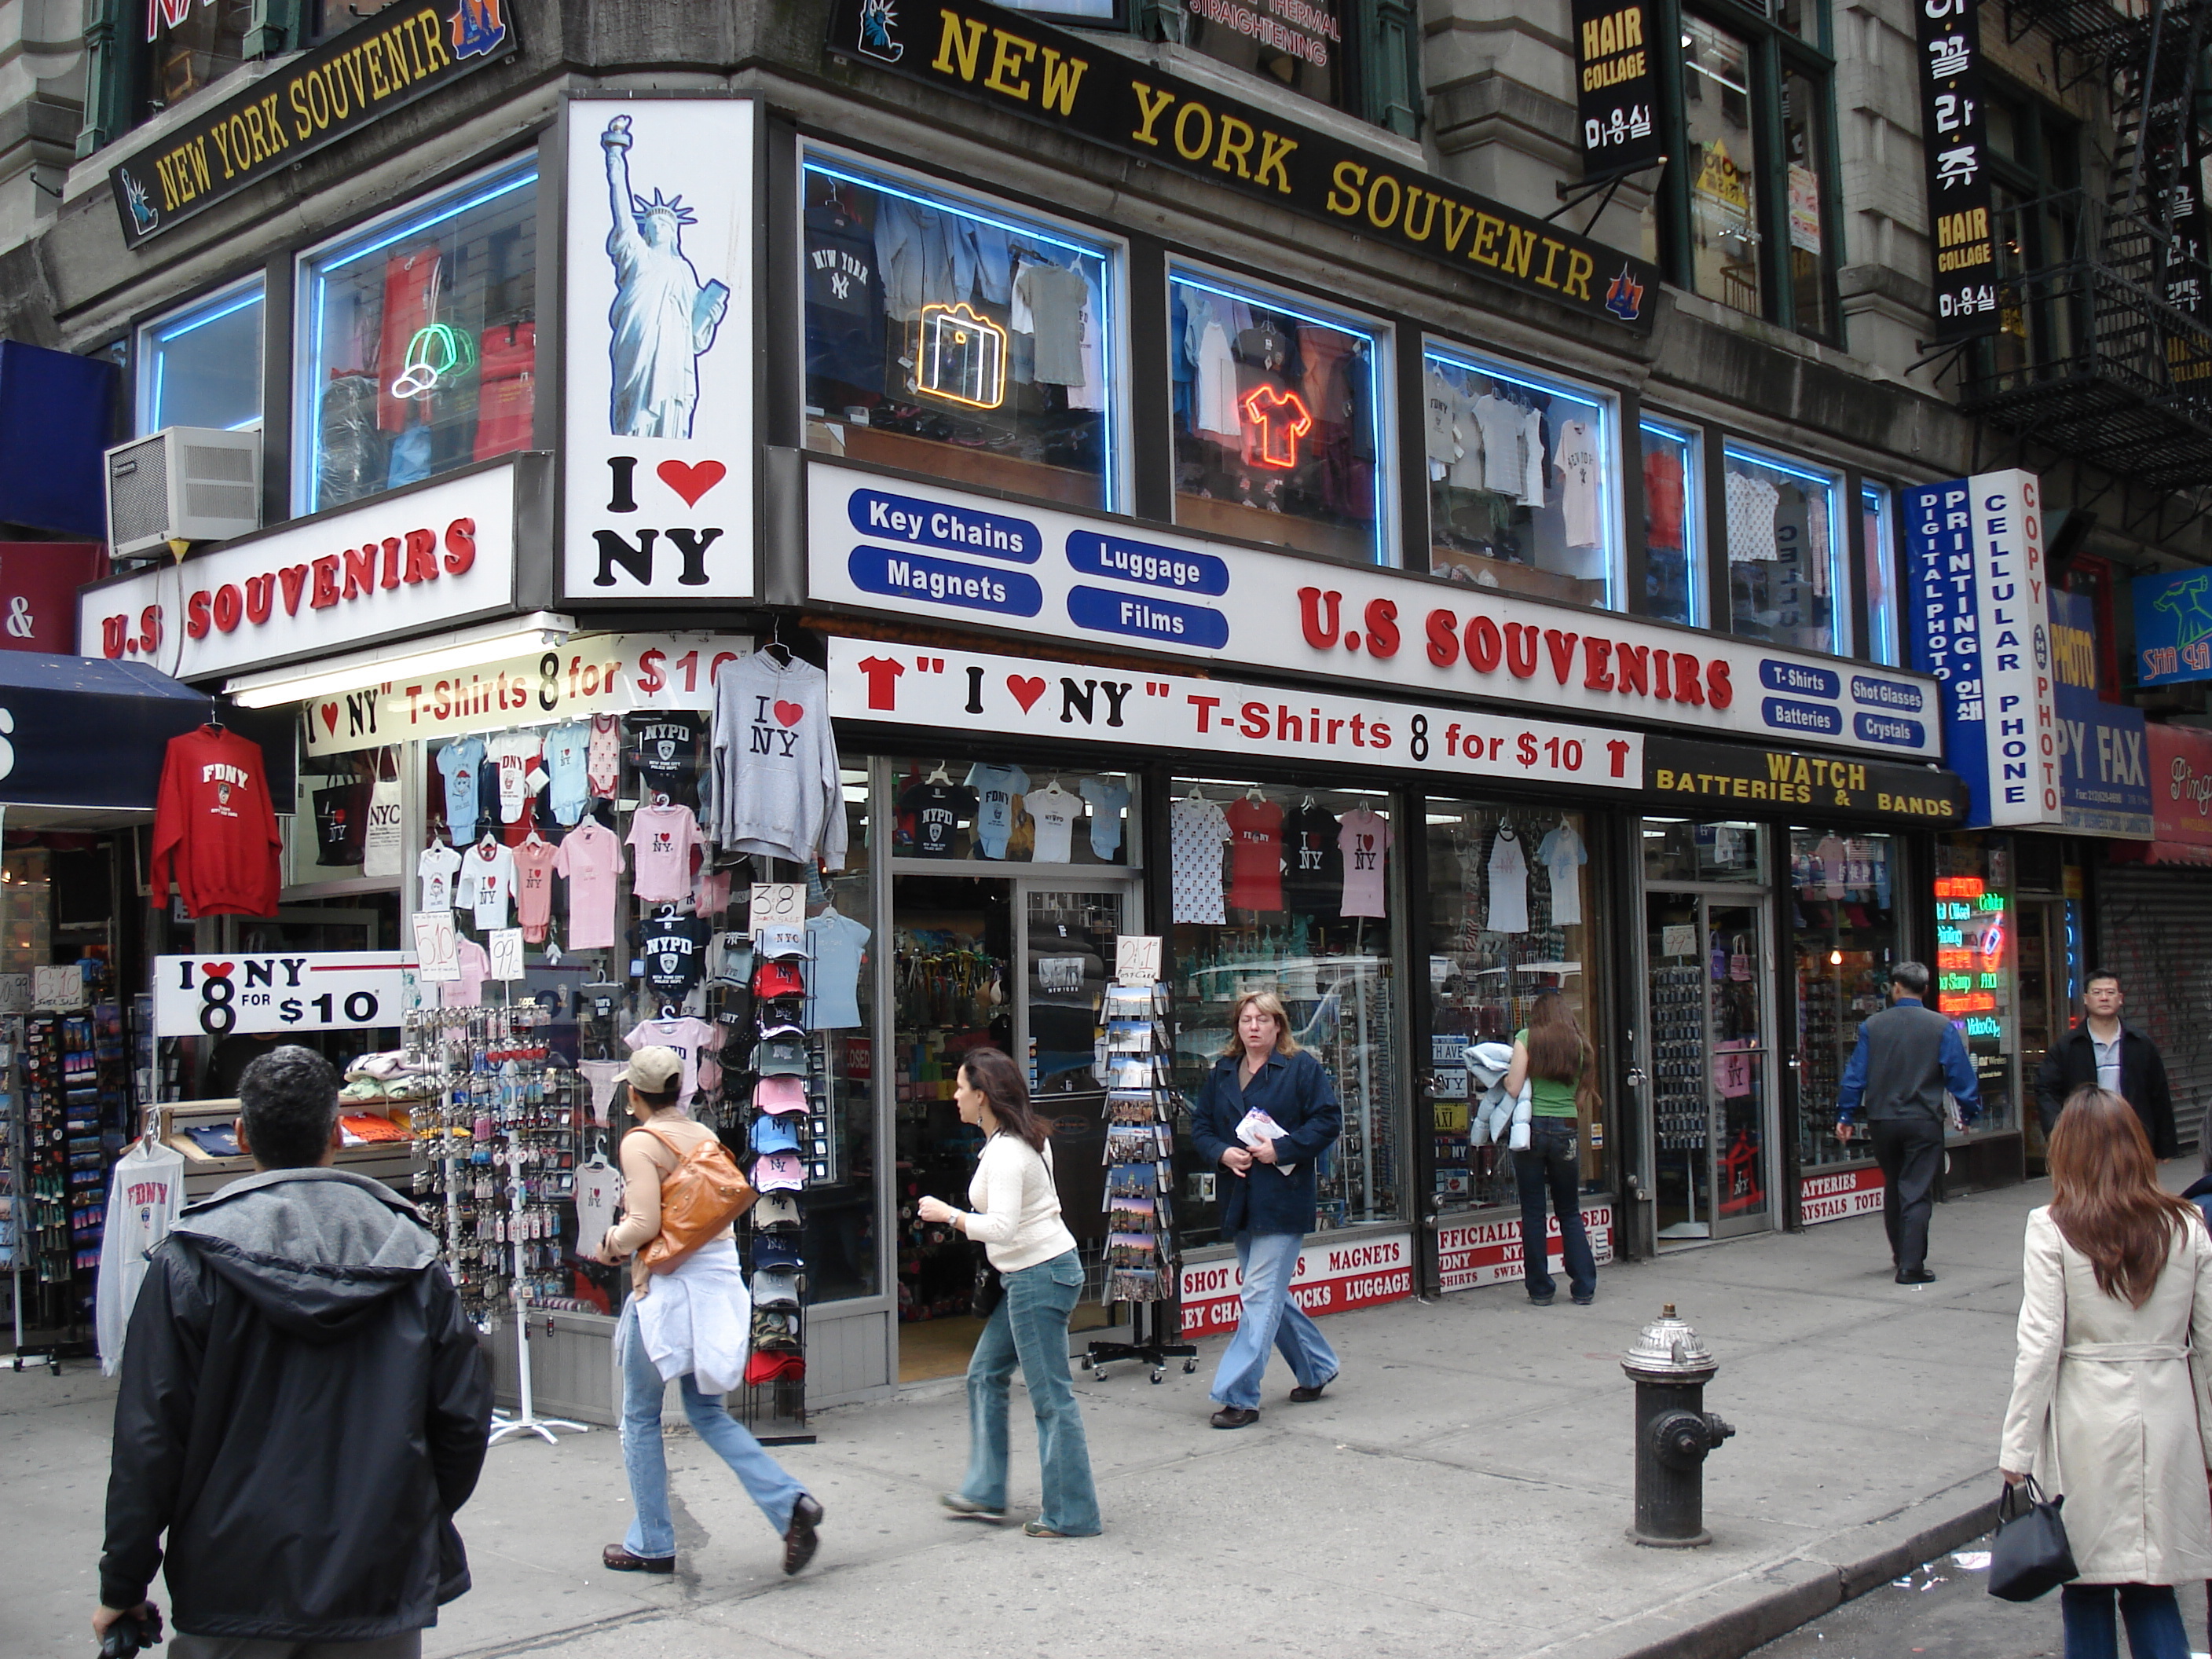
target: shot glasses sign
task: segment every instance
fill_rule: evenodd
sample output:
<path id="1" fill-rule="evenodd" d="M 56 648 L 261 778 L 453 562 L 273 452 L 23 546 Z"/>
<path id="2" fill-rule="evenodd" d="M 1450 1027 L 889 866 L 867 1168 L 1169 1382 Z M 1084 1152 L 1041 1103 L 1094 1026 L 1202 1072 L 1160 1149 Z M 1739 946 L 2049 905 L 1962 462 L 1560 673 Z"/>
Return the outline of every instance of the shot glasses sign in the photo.
<path id="1" fill-rule="evenodd" d="M 398 952 L 381 951 L 210 956 L 170 956 L 157 959 L 155 1028 L 158 1036 L 222 1036 L 228 1034 L 353 1030 L 398 1025 L 404 1006 L 404 963 Z"/>

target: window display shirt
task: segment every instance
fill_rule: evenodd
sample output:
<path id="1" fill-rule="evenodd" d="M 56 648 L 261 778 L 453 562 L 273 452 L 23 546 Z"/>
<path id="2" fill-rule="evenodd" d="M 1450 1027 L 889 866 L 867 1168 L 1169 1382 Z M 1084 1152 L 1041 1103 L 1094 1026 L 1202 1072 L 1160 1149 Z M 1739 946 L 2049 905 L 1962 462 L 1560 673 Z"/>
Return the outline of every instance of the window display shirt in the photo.
<path id="1" fill-rule="evenodd" d="M 1391 844 L 1391 830 L 1387 819 L 1363 806 L 1346 813 L 1339 821 L 1338 846 L 1343 858 L 1344 878 L 1340 914 L 1345 918 L 1383 916 L 1387 914 L 1385 880 L 1388 849 Z"/>
<path id="2" fill-rule="evenodd" d="M 834 198 L 808 207 L 804 218 L 805 248 L 804 266 L 806 314 L 806 373 L 875 394 L 884 391 L 884 297 L 878 276 L 875 239 L 870 229 Z"/>
<path id="3" fill-rule="evenodd" d="M 622 745 L 621 720 L 614 714 L 598 714 L 592 717 L 586 746 L 586 783 L 590 794 L 596 799 L 612 800 L 617 798 Z"/>
<path id="4" fill-rule="evenodd" d="M 538 837 L 532 837 L 512 849 L 511 856 L 516 871 L 516 919 L 526 943 L 543 944 L 547 939 L 550 926 L 553 876 L 559 848 Z"/>
<path id="5" fill-rule="evenodd" d="M 1525 848 L 1510 824 L 1500 826 L 1493 840 L 1487 864 L 1487 931 L 1496 933 L 1516 934 L 1528 932 L 1527 891 L 1528 866 Z"/>
<path id="6" fill-rule="evenodd" d="M 1781 496 L 1776 486 L 1759 477 L 1731 468 L 1725 476 L 1725 493 L 1728 517 L 1729 556 L 1731 562 L 1777 562 L 1779 557 L 1776 535 L 1776 514 Z"/>
<path id="7" fill-rule="evenodd" d="M 1538 861 L 1545 866 L 1549 874 L 1552 926 L 1560 927 L 1578 925 L 1583 921 L 1578 869 L 1589 861 L 1583 842 L 1573 825 L 1563 820 L 1546 836 L 1538 848 Z"/>
<path id="8" fill-rule="evenodd" d="M 1170 809 L 1172 874 L 1172 915 L 1174 921 L 1207 925 L 1224 925 L 1222 844 L 1233 836 L 1222 807 L 1207 798 L 1194 796 L 1176 800 Z"/>
<path id="9" fill-rule="evenodd" d="M 975 830 L 976 843 L 983 856 L 995 860 L 1006 858 L 1008 841 L 1014 828 L 1015 800 L 1030 787 L 1029 776 L 1022 768 L 981 763 L 971 768 L 965 780 L 966 787 L 975 793 Z"/>
<path id="10" fill-rule="evenodd" d="M 807 920 L 806 935 L 811 954 L 804 1024 L 811 1030 L 831 1030 L 862 1025 L 857 995 L 858 981 L 871 932 L 867 927 L 831 908 Z"/>
<path id="11" fill-rule="evenodd" d="M 1602 538 L 1599 496 L 1601 461 L 1591 428 L 1581 421 L 1569 421 L 1556 433 L 1553 465 L 1562 489 L 1561 502 L 1566 544 L 1571 547 L 1598 546 Z"/>
<path id="12" fill-rule="evenodd" d="M 259 745 L 234 732 L 204 726 L 167 742 L 158 793 L 149 873 L 152 892 L 163 902 L 173 875 L 191 913 L 196 917 L 231 915 L 272 918 L 276 913 L 282 878 L 279 855 L 283 845 L 267 785 L 264 759 Z"/>
<path id="13" fill-rule="evenodd" d="M 1475 398 L 1468 410 L 1480 433 L 1483 460 L 1482 488 L 1516 501 L 1521 499 L 1527 474 L 1522 444 L 1524 410 L 1518 405 L 1492 393 Z"/>
<path id="14" fill-rule="evenodd" d="M 1056 780 L 1047 789 L 1025 793 L 1022 804 L 1036 830 L 1031 860 L 1042 863 L 1064 863 L 1070 860 L 1073 825 L 1081 815 L 1081 803 L 1077 796 L 1065 790 Z"/>
<path id="15" fill-rule="evenodd" d="M 648 803 L 657 795 L 665 795 L 670 805 L 698 807 L 698 754 L 704 717 L 696 714 L 675 713 L 631 717 L 630 732 L 634 760 L 641 776 L 641 794 Z"/>
<path id="16" fill-rule="evenodd" d="M 1524 466 L 1520 499 L 1522 505 L 1541 507 L 1546 500 L 1546 471 L 1543 465 L 1544 446 L 1544 416 L 1540 410 L 1530 407 L 1522 415 L 1522 453 Z"/>
<path id="17" fill-rule="evenodd" d="M 648 1046 L 665 1046 L 676 1051 L 683 1063 L 682 1083 L 678 1103 L 679 1109 L 688 1107 L 697 1087 L 699 1060 L 704 1054 L 720 1046 L 720 1028 L 697 1018 L 681 1018 L 673 1019 L 656 1018 L 640 1022 L 623 1039 L 632 1051 Z"/>
<path id="18" fill-rule="evenodd" d="M 1088 831 L 1094 854 L 1102 860 L 1112 860 L 1120 847 L 1123 833 L 1122 815 L 1131 802 L 1130 792 L 1125 784 L 1101 777 L 1087 777 L 1079 783 L 1078 793 L 1092 811 Z"/>
<path id="19" fill-rule="evenodd" d="M 420 911 L 426 913 L 449 912 L 454 906 L 454 878 L 461 863 L 461 855 L 449 845 L 437 842 L 425 849 L 417 860 L 420 884 Z"/>
<path id="20" fill-rule="evenodd" d="M 613 947 L 617 878 L 623 862 L 622 842 L 596 818 L 587 818 L 560 842 L 552 869 L 569 882 L 568 944 L 571 950 L 605 949 Z"/>
<path id="21" fill-rule="evenodd" d="M 1231 855 L 1232 883 L 1229 902 L 1240 908 L 1270 911 L 1283 909 L 1281 830 L 1284 814 L 1279 805 L 1264 799 L 1255 801 L 1247 795 L 1229 805 L 1224 815 L 1234 836 Z"/>
<path id="22" fill-rule="evenodd" d="M 465 935 L 457 940 L 456 951 L 459 978 L 440 984 L 441 1006 L 449 1008 L 475 1007 L 480 1005 L 482 983 L 489 975 L 489 961 L 484 948 Z"/>
<path id="23" fill-rule="evenodd" d="M 829 714 L 825 671 L 794 657 L 786 663 L 763 649 L 738 662 L 726 662 L 715 672 L 710 827 L 714 842 L 726 849 L 811 863 L 818 853 L 828 870 L 842 870 L 847 849 L 847 819 L 836 743 Z"/>
<path id="24" fill-rule="evenodd" d="M 944 783 L 925 781 L 910 787 L 898 799 L 899 811 L 910 819 L 912 843 L 906 851 L 914 857 L 945 859 L 954 856 L 956 834 L 960 820 L 976 812 L 978 798 L 974 791 Z"/>
<path id="25" fill-rule="evenodd" d="M 639 951 L 646 964 L 645 981 L 655 1005 L 665 1001 L 680 1004 L 704 976 L 709 926 L 694 916 L 670 914 L 645 919 L 639 927 Z"/>
<path id="26" fill-rule="evenodd" d="M 516 867 L 513 852 L 502 844 L 475 845 L 463 857 L 458 890 L 458 902 L 471 909 L 475 927 L 483 930 L 507 927 L 507 904 L 516 883 Z"/>
<path id="27" fill-rule="evenodd" d="M 1648 545 L 1668 550 L 1680 550 L 1684 544 L 1684 471 L 1680 458 L 1668 449 L 1654 448 L 1644 456 L 1644 470 Z"/>
<path id="28" fill-rule="evenodd" d="M 591 724 L 582 720 L 573 720 L 555 726 L 545 733 L 542 762 L 548 778 L 547 805 L 557 822 L 565 826 L 575 824 L 592 796 L 588 779 Z"/>
<path id="29" fill-rule="evenodd" d="M 627 844 L 635 850 L 633 891 L 638 901 L 651 902 L 678 902 L 688 899 L 693 890 L 693 856 L 704 852 L 704 845 L 691 811 L 684 805 L 641 806 L 633 815 Z"/>
<path id="30" fill-rule="evenodd" d="M 622 1178 L 618 1171 L 600 1158 L 577 1169 L 574 1183 L 578 1227 L 575 1248 L 578 1255 L 588 1257 L 594 1253 L 614 1222 L 621 1191 Z M 603 1104 L 596 1117 L 602 1126 L 607 1120 Z M 617 1075 L 625 1068 L 620 1062 L 604 1062 L 613 1066 Z"/>
<path id="31" fill-rule="evenodd" d="M 438 750 L 434 760 L 444 785 L 447 826 L 456 841 L 472 840 L 480 810 L 478 797 L 478 768 L 485 757 L 486 749 L 483 739 L 473 737 L 449 741 Z"/>
<path id="32" fill-rule="evenodd" d="M 1283 883 L 1286 908 L 1304 914 L 1324 916 L 1338 915 L 1343 884 L 1342 856 L 1337 842 L 1341 829 L 1334 817 L 1309 798 L 1289 815 L 1285 823 L 1283 842 L 1285 872 Z"/>
<path id="33" fill-rule="evenodd" d="M 540 743 L 535 733 L 523 732 L 496 737 L 487 747 L 486 755 L 495 769 L 500 821 L 512 824 L 521 817 L 526 800 L 544 787 L 547 778 L 539 765 Z"/>

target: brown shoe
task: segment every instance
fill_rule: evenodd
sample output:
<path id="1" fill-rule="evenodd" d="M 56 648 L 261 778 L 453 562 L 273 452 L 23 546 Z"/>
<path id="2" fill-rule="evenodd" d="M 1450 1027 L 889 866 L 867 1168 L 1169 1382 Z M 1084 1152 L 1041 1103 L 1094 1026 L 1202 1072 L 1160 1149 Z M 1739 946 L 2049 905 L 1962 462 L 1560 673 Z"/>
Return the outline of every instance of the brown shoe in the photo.
<path id="1" fill-rule="evenodd" d="M 603 1549 L 602 1565 L 611 1570 L 621 1571 L 637 1571 L 663 1575 L 672 1574 L 675 1565 L 675 1556 L 651 1558 L 634 1554 L 620 1545 L 609 1545 Z"/>
<path id="2" fill-rule="evenodd" d="M 1290 1401 L 1296 1403 L 1310 1403 L 1322 1398 L 1325 1389 L 1336 1380 L 1335 1374 L 1310 1388 L 1302 1385 L 1294 1387 L 1288 1395 Z"/>
<path id="3" fill-rule="evenodd" d="M 794 1503 L 791 1520 L 784 1536 L 783 1571 L 787 1576 L 798 1574 L 812 1559 L 819 1546 L 816 1530 L 824 1516 L 823 1508 L 810 1495 L 801 1494 Z"/>
<path id="4" fill-rule="evenodd" d="M 1240 1429 L 1257 1422 L 1260 1417 L 1258 1409 L 1224 1406 L 1214 1413 L 1210 1419 L 1212 1427 L 1221 1430 Z"/>

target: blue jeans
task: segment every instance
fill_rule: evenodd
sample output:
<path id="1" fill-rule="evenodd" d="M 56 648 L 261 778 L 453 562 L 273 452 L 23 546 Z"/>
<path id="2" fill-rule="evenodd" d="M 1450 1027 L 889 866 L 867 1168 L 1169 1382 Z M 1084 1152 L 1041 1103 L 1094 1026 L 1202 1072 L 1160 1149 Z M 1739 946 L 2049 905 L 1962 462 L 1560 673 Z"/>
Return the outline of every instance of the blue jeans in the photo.
<path id="1" fill-rule="evenodd" d="M 1580 1175 L 1574 1121 L 1562 1118 L 1554 1124 L 1540 1118 L 1532 1120 L 1529 1148 L 1512 1152 L 1521 1203 L 1525 1283 L 1530 1297 L 1543 1301 L 1555 1295 L 1554 1282 L 1548 1270 L 1546 1206 L 1547 1194 L 1560 1225 L 1565 1267 L 1574 1297 L 1587 1298 L 1595 1295 L 1597 1269 L 1579 1210 Z"/>
<path id="2" fill-rule="evenodd" d="M 639 1557 L 662 1558 L 675 1553 L 676 1541 L 668 1504 L 668 1475 L 660 1423 L 666 1385 L 647 1353 L 639 1331 L 635 1302 L 626 1303 L 615 1336 L 623 1381 L 622 1436 L 625 1466 L 636 1513 L 624 1540 L 624 1548 Z M 788 1529 L 794 1504 L 805 1489 L 770 1456 L 745 1427 L 731 1417 L 720 1397 L 704 1394 L 691 1374 L 679 1379 L 685 1414 L 701 1439 L 726 1462 L 779 1535 Z"/>
<path id="3" fill-rule="evenodd" d="M 2061 1589 L 2065 1659 L 2117 1659 L 2118 1648 L 2113 1597 L 2117 1589 L 2119 1613 L 2126 1626 L 2132 1659 L 2189 1659 L 2191 1651 L 2173 1588 L 2168 1586 L 2068 1584 Z"/>
<path id="4" fill-rule="evenodd" d="M 1220 1405 L 1256 1409 L 1271 1346 L 1281 1350 L 1300 1386 L 1318 1387 L 1335 1377 L 1340 1366 L 1338 1358 L 1313 1321 L 1292 1303 L 1287 1291 L 1304 1239 L 1299 1234 L 1240 1232 L 1234 1240 L 1243 1278 L 1239 1326 L 1219 1361 L 1210 1390 L 1211 1397 Z"/>
<path id="5" fill-rule="evenodd" d="M 1073 1249 L 1044 1262 L 1004 1274 L 1004 1295 L 987 1322 L 965 1376 L 970 1417 L 970 1461 L 960 1490 L 963 1497 L 995 1510 L 1006 1509 L 1009 1458 L 1009 1381 L 1018 1363 L 1023 1373 L 1036 1418 L 1042 1491 L 1041 1524 L 1058 1533 L 1085 1536 L 1099 1534 L 1102 1524 L 1087 1447 L 1069 1370 L 1068 1323 L 1085 1278 L 1078 1255 Z"/>

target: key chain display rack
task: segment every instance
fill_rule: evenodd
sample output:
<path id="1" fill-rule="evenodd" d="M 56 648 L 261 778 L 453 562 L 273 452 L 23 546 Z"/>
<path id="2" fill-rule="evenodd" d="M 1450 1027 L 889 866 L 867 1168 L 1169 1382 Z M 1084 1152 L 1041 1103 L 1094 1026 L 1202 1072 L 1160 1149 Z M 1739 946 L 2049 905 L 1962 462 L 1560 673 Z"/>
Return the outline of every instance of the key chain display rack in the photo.
<path id="1" fill-rule="evenodd" d="M 0 1239 L 13 1268 L 15 1370 L 43 1362 L 57 1373 L 64 1354 L 88 1352 L 94 1324 L 94 1297 L 106 1219 L 107 1173 L 124 1138 L 130 1092 L 119 1005 L 102 1002 L 78 1013 L 41 1012 L 3 1023 L 9 1105 L 0 1111 L 14 1127 L 9 1138 L 12 1176 L 0 1180 Z"/>

